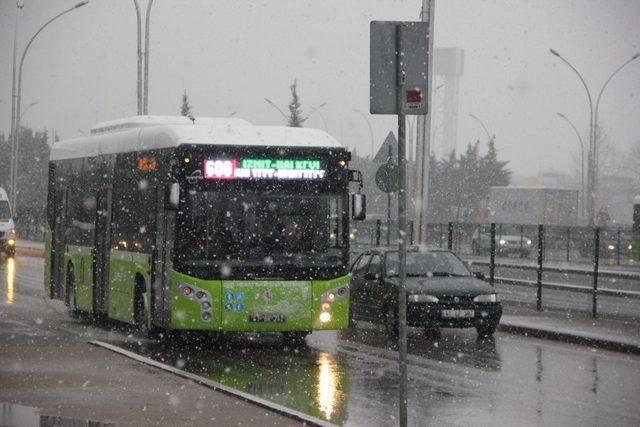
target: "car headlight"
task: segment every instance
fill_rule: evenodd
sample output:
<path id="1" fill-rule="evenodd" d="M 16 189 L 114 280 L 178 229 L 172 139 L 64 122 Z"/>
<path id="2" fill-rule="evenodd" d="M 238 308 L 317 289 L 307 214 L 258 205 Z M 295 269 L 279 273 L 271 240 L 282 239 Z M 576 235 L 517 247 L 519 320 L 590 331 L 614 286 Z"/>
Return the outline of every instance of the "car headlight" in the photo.
<path id="1" fill-rule="evenodd" d="M 613 244 L 609 244 L 607 247 L 607 249 L 611 251 L 615 250 L 615 246 Z"/>
<path id="2" fill-rule="evenodd" d="M 408 301 L 411 302 L 419 302 L 432 303 L 436 303 L 439 301 L 437 297 L 431 295 L 415 294 L 411 294 L 409 295 L 408 296 Z"/>
<path id="3" fill-rule="evenodd" d="M 527 239 L 526 242 L 527 245 L 531 245 L 532 244 L 532 240 L 531 239 Z"/>
<path id="4" fill-rule="evenodd" d="M 484 295 L 479 295 L 475 297 L 474 297 L 473 301 L 475 302 L 488 303 L 493 303 L 498 302 L 498 299 L 497 294 L 482 294 Z"/>
<path id="5" fill-rule="evenodd" d="M 506 240 L 502 239 L 500 239 L 499 242 L 500 245 L 504 245 L 506 244 Z"/>

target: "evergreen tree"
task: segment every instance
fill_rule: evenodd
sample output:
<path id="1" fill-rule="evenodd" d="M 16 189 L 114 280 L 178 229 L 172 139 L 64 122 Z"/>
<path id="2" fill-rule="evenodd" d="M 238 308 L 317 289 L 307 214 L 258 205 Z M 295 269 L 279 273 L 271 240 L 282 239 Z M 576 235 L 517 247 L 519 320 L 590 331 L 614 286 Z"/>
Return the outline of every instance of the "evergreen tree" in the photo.
<path id="1" fill-rule="evenodd" d="M 487 190 L 482 192 L 488 196 L 489 188 L 493 186 L 505 186 L 509 184 L 511 179 L 511 170 L 506 169 L 507 161 L 499 161 L 495 144 L 492 138 L 489 143 L 487 154 L 480 159 L 479 176 L 479 182 L 483 184 Z"/>
<path id="2" fill-rule="evenodd" d="M 499 161 L 495 145 L 492 140 L 489 144 L 487 155 L 479 156 L 479 141 L 472 144 L 468 144 L 465 152 L 458 156 L 454 149 L 448 157 L 439 160 L 432 156 L 430 160 L 429 213 L 432 221 L 439 222 L 453 221 L 468 222 L 475 222 L 477 218 L 481 199 L 488 198 L 490 186 L 506 186 L 510 183 L 511 172 L 506 167 L 507 161 Z"/>
<path id="3" fill-rule="evenodd" d="M 189 103 L 188 96 L 185 89 L 183 92 L 182 98 L 182 102 L 180 111 L 182 116 L 188 117 L 192 116 L 192 108 L 190 104 Z"/>
<path id="4" fill-rule="evenodd" d="M 288 106 L 290 113 L 288 123 L 290 127 L 301 127 L 306 120 L 306 119 L 303 115 L 297 92 L 297 80 L 294 80 L 294 82 L 291 86 L 292 99 Z"/>

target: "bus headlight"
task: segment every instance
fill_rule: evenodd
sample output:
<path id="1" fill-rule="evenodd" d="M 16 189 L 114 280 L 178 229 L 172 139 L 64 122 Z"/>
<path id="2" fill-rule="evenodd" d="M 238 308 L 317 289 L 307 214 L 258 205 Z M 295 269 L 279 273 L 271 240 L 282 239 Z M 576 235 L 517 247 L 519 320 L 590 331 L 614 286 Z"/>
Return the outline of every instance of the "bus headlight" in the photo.
<path id="1" fill-rule="evenodd" d="M 331 319 L 331 314 L 328 312 L 325 311 L 320 314 L 319 318 L 322 323 L 326 323 L 330 321 Z"/>
<path id="2" fill-rule="evenodd" d="M 474 298 L 473 300 L 474 302 L 489 303 L 495 303 L 498 301 L 497 294 L 482 294 L 484 295 L 479 295 Z"/>

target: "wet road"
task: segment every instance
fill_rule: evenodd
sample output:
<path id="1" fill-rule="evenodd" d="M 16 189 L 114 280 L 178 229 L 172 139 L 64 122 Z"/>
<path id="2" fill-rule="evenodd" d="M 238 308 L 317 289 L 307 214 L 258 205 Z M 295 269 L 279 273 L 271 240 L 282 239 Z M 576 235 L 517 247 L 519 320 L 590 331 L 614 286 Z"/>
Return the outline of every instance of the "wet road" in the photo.
<path id="1" fill-rule="evenodd" d="M 18 328 L 29 322 L 46 329 L 49 334 L 76 334 L 79 340 L 100 339 L 122 346 L 234 387 L 338 424 L 371 426 L 395 424 L 394 417 L 397 413 L 397 355 L 381 328 L 369 323 L 359 324 L 353 334 L 333 332 L 315 333 L 308 337 L 306 348 L 285 349 L 277 335 L 204 337 L 200 336 L 179 345 L 169 345 L 146 340 L 136 336 L 127 328 L 113 328 L 114 324 L 98 326 L 66 318 L 62 304 L 44 299 L 42 293 L 42 259 L 24 257 L 11 264 L 3 258 L 0 262 L 0 327 Z M 478 341 L 474 330 L 445 330 L 439 335 L 425 336 L 422 331 L 412 329 L 409 338 L 409 420 L 411 425 L 497 424 L 502 425 L 640 425 L 640 408 L 637 403 L 640 392 L 640 357 L 500 333 L 491 340 Z"/>

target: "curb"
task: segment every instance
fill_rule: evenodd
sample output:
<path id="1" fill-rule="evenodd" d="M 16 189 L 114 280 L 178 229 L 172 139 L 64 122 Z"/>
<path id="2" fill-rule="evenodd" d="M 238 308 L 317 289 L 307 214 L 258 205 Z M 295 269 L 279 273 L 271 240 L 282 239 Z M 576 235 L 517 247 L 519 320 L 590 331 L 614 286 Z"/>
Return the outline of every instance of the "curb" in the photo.
<path id="1" fill-rule="evenodd" d="M 106 349 L 145 364 L 162 370 L 192 381 L 196 383 L 212 389 L 254 404 L 290 418 L 299 421 L 305 425 L 327 427 L 331 427 L 335 425 L 318 418 L 287 408 L 283 406 L 232 388 L 212 380 L 207 379 L 146 357 L 107 343 L 99 341 L 90 341 L 89 344 Z"/>
<path id="2" fill-rule="evenodd" d="M 514 323 L 499 323 L 498 330 L 508 333 L 524 335 L 539 338 L 576 344 L 583 345 L 614 351 L 622 352 L 630 354 L 640 354 L 640 345 L 633 344 L 628 342 L 621 341 L 602 338 L 598 336 L 587 333 L 580 334 L 557 330 L 535 328 Z"/>

